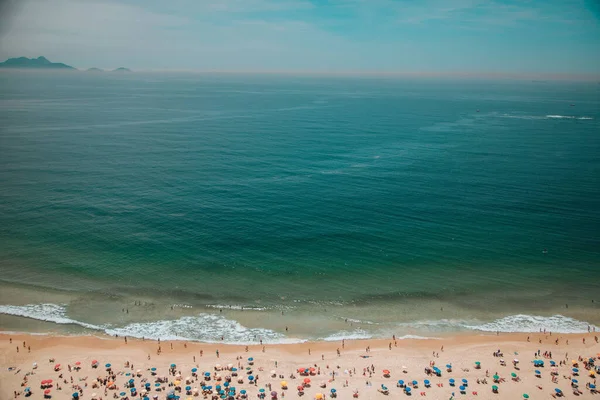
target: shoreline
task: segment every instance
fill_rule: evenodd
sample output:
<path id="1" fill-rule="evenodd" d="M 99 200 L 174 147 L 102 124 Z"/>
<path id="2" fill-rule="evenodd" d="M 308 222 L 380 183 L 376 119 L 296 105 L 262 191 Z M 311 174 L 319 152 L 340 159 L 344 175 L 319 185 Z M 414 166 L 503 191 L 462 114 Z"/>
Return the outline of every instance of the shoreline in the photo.
<path id="1" fill-rule="evenodd" d="M 236 386 L 247 391 L 252 398 L 261 386 L 269 384 L 281 395 L 279 384 L 283 378 L 292 381 L 284 397 L 298 398 L 295 388 L 301 381 L 289 377 L 300 367 L 316 365 L 324 374 L 311 377 L 316 383 L 305 390 L 307 399 L 314 398 L 317 393 L 327 393 L 334 385 L 341 398 L 348 398 L 358 389 L 361 398 L 384 398 L 378 390 L 382 384 L 388 386 L 391 394 L 406 394 L 395 385 L 398 379 L 421 381 L 421 387 L 413 389 L 417 397 L 420 391 L 435 398 L 449 398 L 458 388 L 448 386 L 448 378 L 469 379 L 468 395 L 475 391 L 481 399 L 520 398 L 525 393 L 537 398 L 543 393 L 546 398 L 556 387 L 570 394 L 571 389 L 570 362 L 577 359 L 600 356 L 600 344 L 595 341 L 598 333 L 580 334 L 538 334 L 516 333 L 486 334 L 454 334 L 435 339 L 382 339 L 361 339 L 330 342 L 310 342 L 289 344 L 241 345 L 177 341 L 159 341 L 119 337 L 41 335 L 0 331 L 0 351 L 2 366 L 0 373 L 0 396 L 4 399 L 13 398 L 15 390 L 22 390 L 21 379 L 27 372 L 36 374 L 26 384 L 40 394 L 37 379 L 58 379 L 59 372 L 53 371 L 49 358 L 65 366 L 81 361 L 82 371 L 67 374 L 87 384 L 90 377 L 104 374 L 103 369 L 90 370 L 90 361 L 96 359 L 102 364 L 109 363 L 124 374 L 116 376 L 118 388 L 124 388 L 126 373 L 134 373 L 124 367 L 126 362 L 133 363 L 145 378 L 150 379 L 149 368 L 157 366 L 160 376 L 167 376 L 170 363 L 175 363 L 185 376 L 191 368 L 214 372 L 215 363 L 245 365 L 243 360 L 253 356 L 262 381 L 257 385 L 249 385 L 247 381 Z M 554 360 L 568 361 L 569 366 L 561 367 L 557 383 L 551 382 L 549 364 L 543 370 L 543 378 L 535 378 L 531 361 L 538 350 L 553 352 Z M 441 366 L 451 363 L 454 369 L 452 373 L 442 372 L 442 377 L 425 375 L 424 370 L 432 361 Z M 486 378 L 486 369 L 490 376 L 496 372 L 506 380 L 500 384 L 500 397 L 491 390 L 491 378 L 487 377 L 487 384 L 474 382 Z M 584 385 L 595 381 L 585 371 L 579 378 L 582 399 L 591 395 Z M 53 389 L 53 399 L 71 399 L 72 389 L 59 391 Z M 491 356 L 497 349 L 502 349 L 506 367 L 499 364 L 500 358 Z M 90 399 L 91 389 L 83 387 L 82 399 Z M 375 373 L 362 375 L 361 370 L 374 365 Z M 116 391 L 107 390 L 106 396 L 99 395 L 98 399 L 110 399 Z M 381 372 L 383 368 L 391 370 L 391 378 L 382 377 Z M 515 356 L 521 360 L 516 370 L 510 362 Z M 315 384 L 322 379 L 329 380 L 325 389 Z M 422 383 L 425 378 L 431 381 L 432 387 L 424 389 Z M 278 373 L 275 378 L 268 377 L 268 370 L 277 369 Z M 163 392 L 158 393 L 150 392 L 161 400 L 166 398 Z M 512 381 L 510 373 L 517 373 L 520 381 Z M 475 361 L 481 362 L 482 369 L 474 369 Z M 10 366 L 20 370 L 16 377 Z M 36 371 L 31 370 L 34 362 L 38 365 Z M 190 386 L 198 386 L 198 382 L 191 382 Z M 356 374 L 345 373 L 356 369 Z M 550 359 L 538 357 L 548 363 Z M 333 370 L 339 375 L 330 375 Z"/>

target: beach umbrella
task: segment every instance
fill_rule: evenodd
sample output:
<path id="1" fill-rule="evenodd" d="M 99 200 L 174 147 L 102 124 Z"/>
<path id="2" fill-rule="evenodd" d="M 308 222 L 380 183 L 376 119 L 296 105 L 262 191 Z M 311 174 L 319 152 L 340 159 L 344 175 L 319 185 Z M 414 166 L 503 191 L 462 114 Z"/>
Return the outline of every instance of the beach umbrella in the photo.
<path id="1" fill-rule="evenodd" d="M 406 393 L 410 393 L 411 392 L 411 388 L 410 387 L 406 387 L 405 389 Z"/>
<path id="2" fill-rule="evenodd" d="M 481 363 L 478 361 L 477 362 L 476 360 L 475 365 L 480 366 Z"/>
<path id="3" fill-rule="evenodd" d="M 453 367 L 452 366 L 451 364 L 447 364 L 446 367 L 447 368 L 449 369 Z"/>
<path id="4" fill-rule="evenodd" d="M 417 384 L 419 383 L 415 380 L 412 381 L 413 386 L 419 385 Z"/>
<path id="5" fill-rule="evenodd" d="M 223 386 L 226 387 L 230 386 L 229 385 L 229 382 L 224 382 Z"/>
<path id="6" fill-rule="evenodd" d="M 260 393 L 264 393 L 265 391 L 265 389 L 264 388 L 260 388 L 259 391 Z"/>
<path id="7" fill-rule="evenodd" d="M 172 368 L 175 368 L 176 366 L 177 365 L 173 363 L 169 366 Z"/>
<path id="8" fill-rule="evenodd" d="M 197 372 L 197 368 L 192 368 L 191 371 L 192 372 L 194 373 Z"/>
<path id="9" fill-rule="evenodd" d="M 241 390 L 240 393 L 241 394 L 243 395 L 247 393 L 246 390 Z"/>
<path id="10" fill-rule="evenodd" d="M 254 380 L 254 376 L 251 375 L 247 378 L 251 381 Z"/>
<path id="11" fill-rule="evenodd" d="M 511 377 L 516 378 L 517 376 L 517 374 L 513 372 L 512 374 L 511 372 Z"/>
<path id="12" fill-rule="evenodd" d="M 107 368 L 111 368 L 111 364 L 110 363 L 106 363 L 108 364 L 105 364 L 106 369 Z"/>
<path id="13" fill-rule="evenodd" d="M 74 392 L 72 395 L 72 397 L 76 399 L 79 398 L 79 394 L 78 392 Z"/>
<path id="14" fill-rule="evenodd" d="M 454 386 L 455 382 L 455 379 L 451 378 L 450 380 L 449 378 L 449 384 L 452 386 Z"/>
<path id="15" fill-rule="evenodd" d="M 591 389 L 596 389 L 596 385 L 592 384 L 590 384 L 589 387 Z"/>
<path id="16" fill-rule="evenodd" d="M 556 364 L 555 361 L 551 360 L 550 359 L 550 364 L 553 366 Z"/>
<path id="17" fill-rule="evenodd" d="M 576 373 L 579 372 L 578 368 L 574 368 L 573 367 L 572 372 Z"/>
<path id="18" fill-rule="evenodd" d="M 162 385 L 159 383 L 155 383 L 155 387 L 159 387 Z"/>
<path id="19" fill-rule="evenodd" d="M 191 386 L 186 386 L 185 389 L 187 391 L 191 391 L 192 390 Z"/>
<path id="20" fill-rule="evenodd" d="M 498 386 L 494 385 L 492 387 L 493 392 L 494 391 L 498 391 Z"/>
<path id="21" fill-rule="evenodd" d="M 277 397 L 277 392 L 276 391 L 272 391 L 271 394 L 271 396 L 275 397 L 276 395 Z"/>
<path id="22" fill-rule="evenodd" d="M 285 381 L 281 381 L 280 385 L 283 387 L 286 387 L 287 386 L 287 382 Z"/>
<path id="23" fill-rule="evenodd" d="M 121 392 L 120 395 L 121 396 L 123 397 L 127 395 L 126 392 Z"/>
<path id="24" fill-rule="evenodd" d="M 523 394 L 523 398 L 528 399 L 529 397 L 529 395 L 527 394 Z"/>
<path id="25" fill-rule="evenodd" d="M 311 382 L 310 378 L 306 378 L 303 380 L 305 384 L 309 384 Z"/>
<path id="26" fill-rule="evenodd" d="M 335 388 L 331 388 L 330 392 L 331 390 L 331 393 L 336 393 L 336 389 Z"/>
<path id="27" fill-rule="evenodd" d="M 250 362 L 254 361 L 253 357 L 249 357 L 248 360 Z"/>
<path id="28" fill-rule="evenodd" d="M 430 381 L 428 380 L 424 380 L 424 384 L 425 386 L 429 386 L 430 385 Z"/>
<path id="29" fill-rule="evenodd" d="M 45 390 L 44 391 L 45 396 L 46 395 L 50 394 L 51 390 L 52 389 L 47 389 Z"/>
<path id="30" fill-rule="evenodd" d="M 324 398 L 323 394 L 322 393 L 318 393 L 315 395 L 315 399 L 320 400 Z"/>
<path id="31" fill-rule="evenodd" d="M 459 389 L 461 392 L 466 390 L 465 386 L 460 386 Z"/>
<path id="32" fill-rule="evenodd" d="M 500 376 L 499 378 L 499 375 L 494 375 L 493 378 L 495 380 L 499 380 Z"/>
<path id="33" fill-rule="evenodd" d="M 558 393 L 562 393 L 562 390 L 558 388 L 555 388 L 555 392 Z"/>
<path id="34" fill-rule="evenodd" d="M 536 370 L 533 372 L 537 375 L 541 375 L 541 371 L 537 370 Z"/>
<path id="35" fill-rule="evenodd" d="M 390 371 L 386 369 L 384 370 L 383 371 L 384 376 L 385 375 L 389 375 L 390 373 Z"/>
<path id="36" fill-rule="evenodd" d="M 464 379 L 463 377 L 462 382 L 462 383 L 466 385 L 468 383 L 467 379 Z"/>
<path id="37" fill-rule="evenodd" d="M 235 372 L 235 371 L 239 370 L 238 369 L 234 367 L 234 368 L 231 369 L 231 371 Z"/>
<path id="38" fill-rule="evenodd" d="M 399 380 L 398 383 L 400 386 L 404 386 L 404 381 L 403 380 Z"/>
<path id="39" fill-rule="evenodd" d="M 145 387 L 150 387 L 151 385 L 148 381 L 146 384 L 145 382 Z"/>

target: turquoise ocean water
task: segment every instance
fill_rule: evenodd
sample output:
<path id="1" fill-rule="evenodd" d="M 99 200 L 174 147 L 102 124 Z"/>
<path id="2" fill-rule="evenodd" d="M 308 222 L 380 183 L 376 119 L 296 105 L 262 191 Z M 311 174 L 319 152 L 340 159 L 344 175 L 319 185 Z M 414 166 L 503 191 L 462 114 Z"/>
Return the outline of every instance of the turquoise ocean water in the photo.
<path id="1" fill-rule="evenodd" d="M 7 330 L 120 333 L 138 336 L 236 342 L 301 340 L 400 335 L 434 336 L 449 331 L 534 331 L 544 328 L 560 331 L 580 331 L 600 321 L 600 85 L 592 83 L 238 75 L 41 73 L 0 73 L 0 327 Z"/>

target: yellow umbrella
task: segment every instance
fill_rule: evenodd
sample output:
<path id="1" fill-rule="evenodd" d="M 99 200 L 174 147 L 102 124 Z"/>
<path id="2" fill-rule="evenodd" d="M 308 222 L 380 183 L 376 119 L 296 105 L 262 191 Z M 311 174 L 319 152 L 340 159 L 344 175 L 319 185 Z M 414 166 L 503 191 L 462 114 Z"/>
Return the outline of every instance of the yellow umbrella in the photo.
<path id="1" fill-rule="evenodd" d="M 318 393 L 315 395 L 315 399 L 320 400 L 324 398 L 323 394 L 322 393 Z"/>
<path id="2" fill-rule="evenodd" d="M 179 386 L 181 382 L 182 381 L 177 380 L 173 383 L 177 386 Z"/>
<path id="3" fill-rule="evenodd" d="M 285 381 L 281 381 L 281 385 L 282 387 L 286 387 L 287 386 L 287 382 Z"/>

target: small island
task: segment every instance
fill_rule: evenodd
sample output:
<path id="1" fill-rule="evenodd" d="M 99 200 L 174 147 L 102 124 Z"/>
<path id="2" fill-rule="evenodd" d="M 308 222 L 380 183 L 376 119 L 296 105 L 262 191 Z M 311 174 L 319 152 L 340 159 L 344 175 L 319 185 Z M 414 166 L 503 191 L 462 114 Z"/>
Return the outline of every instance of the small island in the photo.
<path id="1" fill-rule="evenodd" d="M 86 72 L 103 72 L 105 71 L 99 68 L 93 67 L 88 69 L 87 68 Z"/>
<path id="2" fill-rule="evenodd" d="M 0 68 L 25 69 L 54 69 L 73 70 L 77 69 L 73 67 L 62 63 L 55 63 L 50 61 L 46 58 L 42 56 L 30 59 L 26 57 L 10 58 L 4 62 L 0 63 Z"/>
<path id="3" fill-rule="evenodd" d="M 133 72 L 129 69 L 124 67 L 120 67 L 114 70 L 112 71 L 115 72 Z"/>

